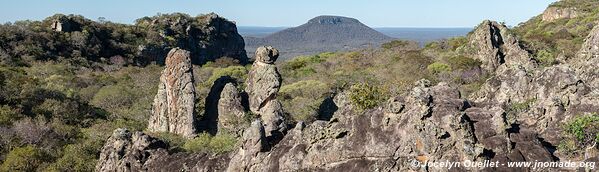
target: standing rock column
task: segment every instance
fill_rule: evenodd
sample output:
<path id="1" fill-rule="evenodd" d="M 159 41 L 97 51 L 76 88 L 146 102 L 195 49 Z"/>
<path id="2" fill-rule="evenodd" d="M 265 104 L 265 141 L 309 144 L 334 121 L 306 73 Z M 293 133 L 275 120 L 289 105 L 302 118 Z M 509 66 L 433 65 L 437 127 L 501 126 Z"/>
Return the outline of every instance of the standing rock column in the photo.
<path id="1" fill-rule="evenodd" d="M 162 73 L 158 92 L 155 97 L 151 116 L 149 121 L 148 130 L 155 132 L 169 132 L 182 135 L 185 137 L 192 137 L 196 134 L 195 121 L 195 92 L 191 60 L 189 51 L 184 50 L 177 48 L 173 48 L 168 54 L 166 61 L 166 67 Z"/>
<path id="2" fill-rule="evenodd" d="M 221 92 L 219 101 L 218 102 L 218 123 L 219 131 L 224 128 L 230 132 L 236 133 L 243 128 L 239 125 L 241 120 L 242 122 L 245 114 L 244 109 L 242 105 L 241 97 L 237 89 L 233 83 L 227 83 L 223 88 Z"/>
<path id="3" fill-rule="evenodd" d="M 247 84 L 246 91 L 249 95 L 249 103 L 250 109 L 254 114 L 259 114 L 264 124 L 267 136 L 270 136 L 273 131 L 281 131 L 285 129 L 283 122 L 283 113 L 281 103 L 276 100 L 276 96 L 281 86 L 281 77 L 274 63 L 277 59 L 279 55 L 278 49 L 268 46 L 267 47 L 261 46 L 256 51 L 256 59 L 253 65 L 246 82 Z"/>

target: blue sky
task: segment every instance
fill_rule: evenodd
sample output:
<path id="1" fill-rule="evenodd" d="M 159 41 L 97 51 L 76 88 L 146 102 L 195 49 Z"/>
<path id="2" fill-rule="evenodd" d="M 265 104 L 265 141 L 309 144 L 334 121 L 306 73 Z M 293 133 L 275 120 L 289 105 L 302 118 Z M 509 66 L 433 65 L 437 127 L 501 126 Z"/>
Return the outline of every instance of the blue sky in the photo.
<path id="1" fill-rule="evenodd" d="M 2 23 L 28 19 L 39 20 L 56 13 L 73 14 L 79 14 L 94 20 L 100 17 L 104 17 L 108 20 L 123 23 L 132 23 L 135 19 L 160 13 L 183 12 L 193 16 L 213 12 L 231 20 L 236 21 L 239 26 L 294 26 L 302 24 L 311 18 L 320 15 L 341 15 L 355 18 L 372 27 L 473 27 L 485 19 L 507 22 L 508 25 L 515 25 L 541 13 L 548 5 L 557 0 L 293 0 L 171 0 L 99 0 L 95 1 L 87 0 L 17 0 L 11 1 L 5 0 L 0 3 L 0 22 Z"/>

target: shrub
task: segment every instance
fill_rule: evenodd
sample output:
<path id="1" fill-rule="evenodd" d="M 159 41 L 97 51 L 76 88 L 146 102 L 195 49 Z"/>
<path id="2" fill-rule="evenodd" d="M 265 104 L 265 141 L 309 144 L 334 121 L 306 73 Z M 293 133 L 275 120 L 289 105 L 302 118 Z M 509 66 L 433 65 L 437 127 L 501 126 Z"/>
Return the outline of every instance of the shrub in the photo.
<path id="1" fill-rule="evenodd" d="M 590 143 L 599 141 L 597 139 L 599 136 L 599 116 L 595 114 L 593 115 L 586 115 L 577 117 L 573 119 L 573 120 L 566 124 L 565 131 L 566 133 L 570 134 L 576 138 L 581 144 L 589 145 Z"/>
<path id="2" fill-rule="evenodd" d="M 237 142 L 236 138 L 231 135 L 227 134 L 221 134 L 214 136 L 212 136 L 207 133 L 200 133 L 196 138 L 186 141 L 183 147 L 186 150 L 192 152 L 209 152 L 218 154 L 228 152 L 234 150 L 235 146 Z"/>
<path id="3" fill-rule="evenodd" d="M 1 105 L 0 108 L 0 126 L 6 125 L 10 125 L 12 122 L 17 120 L 21 118 L 23 116 L 17 110 L 12 108 L 9 106 L 5 105 Z"/>
<path id="4" fill-rule="evenodd" d="M 451 49 L 455 51 L 456 49 L 465 45 L 468 43 L 468 39 L 466 37 L 462 36 L 461 37 L 457 37 L 451 38 L 448 40 L 448 44 Z"/>
<path id="5" fill-rule="evenodd" d="M 371 85 L 367 83 L 359 83 L 361 84 L 356 84 L 350 87 L 350 94 L 349 94 L 351 102 L 356 106 L 357 106 L 359 110 L 364 110 L 376 107 L 379 103 L 383 101 L 383 94 L 381 90 L 377 87 Z"/>
<path id="6" fill-rule="evenodd" d="M 535 54 L 534 58 L 541 63 L 541 65 L 545 66 L 549 66 L 555 63 L 555 59 L 554 55 L 550 51 L 544 50 L 540 50 Z"/>
<path id="7" fill-rule="evenodd" d="M 478 60 L 460 55 L 456 55 L 458 56 L 452 56 L 448 58 L 449 65 L 450 65 L 452 69 L 457 69 L 466 70 L 471 69 L 477 67 L 478 67 L 483 63 Z"/>
<path id="8" fill-rule="evenodd" d="M 210 77 L 203 83 L 207 86 L 210 87 L 215 81 L 223 76 L 229 76 L 233 78 L 234 78 L 240 82 L 244 81 L 247 77 L 248 70 L 243 66 L 228 66 L 230 67 L 222 68 L 215 68 Z"/>
<path id="9" fill-rule="evenodd" d="M 438 74 L 444 72 L 451 71 L 451 67 L 448 65 L 443 63 L 437 62 L 435 62 L 427 66 L 427 68 L 430 72 L 434 74 Z"/>
<path id="10" fill-rule="evenodd" d="M 185 143 L 187 141 L 183 137 L 176 134 L 171 133 L 167 132 L 160 132 L 156 133 L 151 133 L 151 135 L 163 141 L 168 144 L 171 149 L 174 149 L 182 147 Z"/>
<path id="11" fill-rule="evenodd" d="M 575 154 L 580 151 L 584 151 L 584 148 L 595 144 L 599 142 L 599 115 L 595 114 L 589 114 L 576 117 L 571 120 L 565 124 L 563 128 L 565 135 L 563 139 L 558 146 L 558 150 L 567 154 Z"/>
<path id="12" fill-rule="evenodd" d="M 86 140 L 79 143 L 68 145 L 64 147 L 63 156 L 56 160 L 56 162 L 50 165 L 50 167 L 46 170 L 51 171 L 94 171 L 96 162 L 96 155 L 99 155 L 103 144 L 103 142 L 99 140 Z"/>
<path id="13" fill-rule="evenodd" d="M 110 110 L 114 110 L 126 106 L 130 106 L 135 98 L 133 93 L 130 88 L 122 85 L 108 85 L 110 86 L 105 86 L 100 89 L 94 96 L 91 102 L 92 105 L 105 109 Z"/>
<path id="14" fill-rule="evenodd" d="M 46 157 L 42 151 L 34 147 L 29 145 L 27 146 L 16 148 L 9 152 L 6 157 L 5 160 L 0 169 L 0 171 L 34 171 L 43 163 L 47 161 Z"/>

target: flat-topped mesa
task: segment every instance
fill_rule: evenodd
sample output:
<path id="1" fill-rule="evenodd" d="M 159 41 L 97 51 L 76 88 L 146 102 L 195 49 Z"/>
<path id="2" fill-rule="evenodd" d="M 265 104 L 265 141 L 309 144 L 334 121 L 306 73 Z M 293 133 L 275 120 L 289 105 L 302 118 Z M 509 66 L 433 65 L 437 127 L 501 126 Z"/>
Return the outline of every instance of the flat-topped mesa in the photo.
<path id="1" fill-rule="evenodd" d="M 483 68 L 489 71 L 493 71 L 503 64 L 512 65 L 520 65 L 526 68 L 534 67 L 534 63 L 531 62 L 528 52 L 520 47 L 519 42 L 514 35 L 510 33 L 507 27 L 494 21 L 485 20 L 475 29 L 473 33 L 468 36 L 470 50 L 474 57 L 476 59 L 482 62 L 482 68 Z"/>
<path id="2" fill-rule="evenodd" d="M 160 78 L 160 83 L 157 95 L 155 97 L 153 105 L 152 114 L 149 121 L 148 130 L 154 132 L 169 132 L 181 135 L 185 137 L 192 137 L 196 134 L 195 121 L 195 91 L 191 60 L 189 51 L 184 50 L 177 48 L 173 48 L 168 54 L 166 61 L 166 66 Z"/>
<path id="3" fill-rule="evenodd" d="M 278 49 L 268 46 L 261 46 L 256 51 L 256 59 L 248 76 L 246 91 L 249 96 L 249 103 L 250 109 L 254 114 L 259 114 L 264 123 L 267 136 L 269 136 L 274 131 L 279 131 L 284 129 L 283 120 L 283 113 L 281 104 L 276 100 L 276 96 L 281 86 L 281 77 L 274 63 L 277 59 L 279 55 Z"/>

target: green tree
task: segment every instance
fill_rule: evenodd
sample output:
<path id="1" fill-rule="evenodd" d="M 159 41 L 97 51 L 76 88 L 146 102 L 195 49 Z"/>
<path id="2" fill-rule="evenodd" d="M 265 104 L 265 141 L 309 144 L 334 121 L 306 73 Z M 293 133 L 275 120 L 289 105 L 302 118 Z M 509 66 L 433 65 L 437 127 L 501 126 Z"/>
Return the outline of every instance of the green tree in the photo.
<path id="1" fill-rule="evenodd" d="M 5 159 L 5 160 L 1 167 L 1 171 L 34 171 L 38 168 L 40 164 L 46 162 L 46 157 L 42 151 L 30 145 L 27 146 L 16 148 L 9 152 Z"/>

